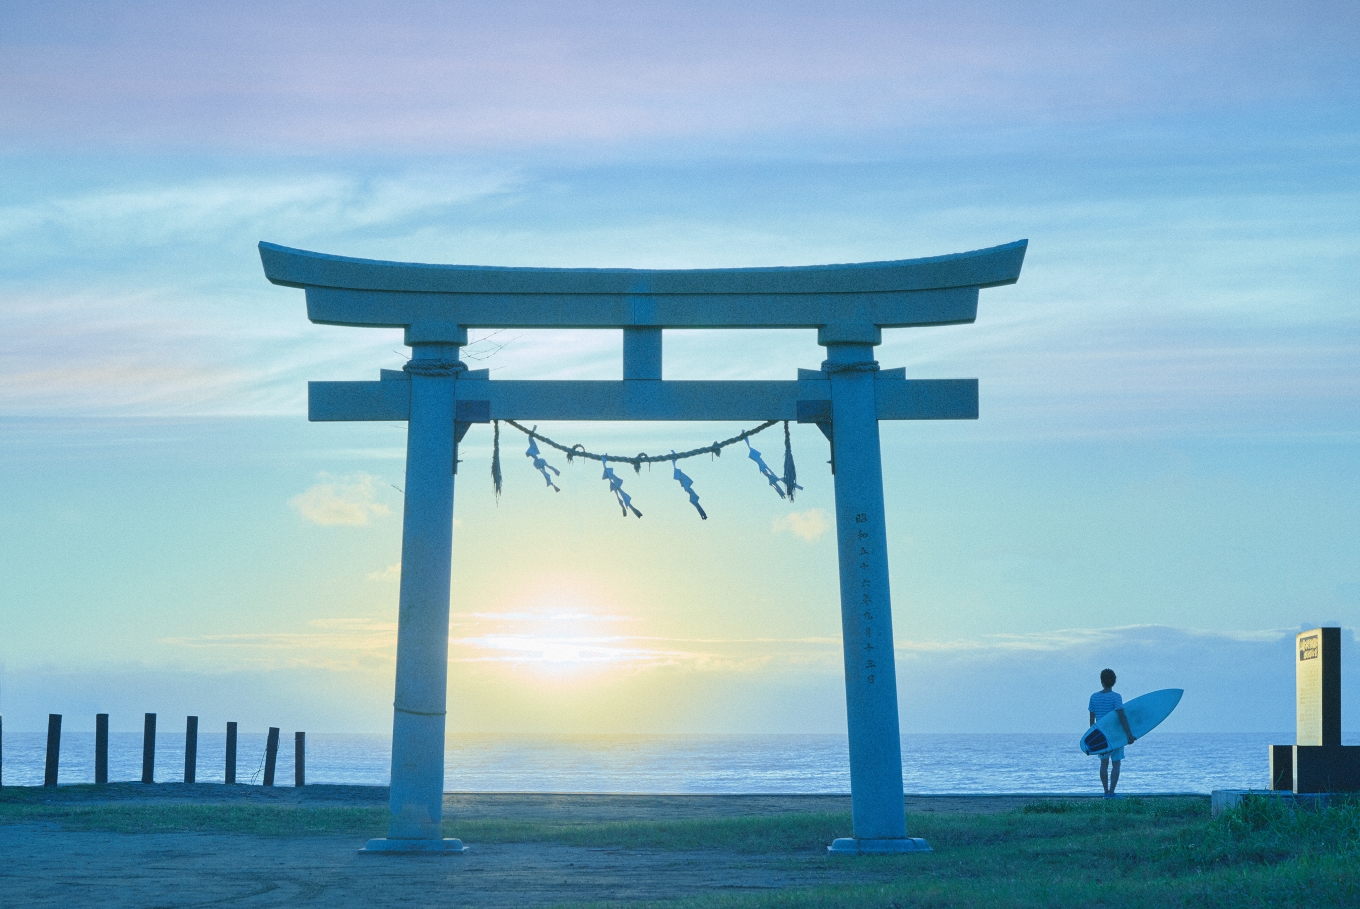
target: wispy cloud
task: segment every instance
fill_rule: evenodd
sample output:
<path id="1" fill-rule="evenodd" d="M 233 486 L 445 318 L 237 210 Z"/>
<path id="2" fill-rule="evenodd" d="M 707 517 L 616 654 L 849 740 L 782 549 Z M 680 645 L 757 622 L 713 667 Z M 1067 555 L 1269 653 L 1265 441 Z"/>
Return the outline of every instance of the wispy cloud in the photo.
<path id="1" fill-rule="evenodd" d="M 1136 625 L 1110 628 L 1074 628 L 1028 634 L 979 635 L 942 641 L 898 640 L 898 677 L 904 728 L 913 731 L 1073 731 L 1074 739 L 1084 720 L 1084 706 L 1102 668 L 1115 667 L 1126 697 L 1161 687 L 1184 687 L 1187 696 L 1168 726 L 1171 731 L 1234 729 L 1277 731 L 1293 728 L 1293 629 L 1216 631 L 1160 625 Z M 633 686 L 647 673 L 687 673 L 695 692 L 738 682 L 769 699 L 793 688 L 816 698 L 822 715 L 840 700 L 841 650 L 839 637 L 716 637 L 616 634 L 596 621 L 574 631 L 558 620 L 556 629 L 523 630 L 521 620 L 512 619 L 451 640 L 450 661 L 468 684 L 482 686 L 490 696 L 508 683 L 527 698 L 545 678 L 554 686 L 576 673 L 598 685 Z M 193 654 L 195 672 L 312 669 L 346 673 L 390 673 L 395 652 L 396 624 L 363 618 L 336 618 L 311 622 L 297 631 L 166 637 L 158 644 Z M 1344 646 L 1345 673 L 1360 672 L 1360 648 Z"/>
<path id="2" fill-rule="evenodd" d="M 249 236 L 285 239 L 302 233 L 311 236 L 393 225 L 506 191 L 518 182 L 511 173 L 470 168 L 447 167 L 435 172 L 410 171 L 366 179 L 351 173 L 289 174 L 204 178 L 101 189 L 0 207 L 0 238 L 11 250 L 43 255 L 59 237 L 61 248 L 96 248 L 102 256 L 121 250 L 192 246 L 226 237 Z"/>
<path id="3" fill-rule="evenodd" d="M 384 569 L 372 572 L 367 575 L 367 580 L 384 582 L 400 580 L 401 564 L 398 562 Z"/>
<path id="4" fill-rule="evenodd" d="M 1081 650 L 1088 651 L 1104 648 L 1154 645 L 1172 639 L 1180 641 L 1198 641 L 1210 646 L 1215 641 L 1255 644 L 1268 644 L 1277 642 L 1293 632 L 1286 630 L 1236 631 L 1216 631 L 1155 625 L 1134 625 L 1120 627 L 1095 629 L 1081 628 L 1021 634 L 993 634 L 946 640 L 926 641 L 898 640 L 895 650 L 900 653 L 972 654 L 976 655 L 1014 653 L 1050 653 Z"/>
<path id="5" fill-rule="evenodd" d="M 812 542 L 824 535 L 831 525 L 828 515 L 822 508 L 813 508 L 801 512 L 795 511 L 773 518 L 772 530 L 776 533 L 789 533 L 807 542 Z"/>
<path id="6" fill-rule="evenodd" d="M 310 3 L 245 3 L 220 10 L 162 2 L 118 8 L 67 2 L 59 12 L 10 6 L 0 64 L 8 86 L 0 106 L 4 140 L 286 148 L 397 147 L 439 150 L 575 143 L 600 145 L 682 138 L 716 140 L 831 128 L 862 137 L 948 122 L 1109 117 L 1111 111 L 1188 108 L 1208 102 L 1296 98 L 1353 90 L 1345 13 L 1328 5 L 1246 4 L 1226 19 L 1216 7 L 1154 6 L 1133 17 L 1122 7 L 1091 8 L 1076 17 L 1062 4 L 963 3 L 940 7 L 888 4 L 693 4 L 646 7 L 611 2 L 582 8 L 537 2 L 374 5 L 364 0 L 343 0 L 319 17 Z"/>
<path id="7" fill-rule="evenodd" d="M 633 664 L 668 665 L 700 659 L 703 655 L 679 650 L 666 650 L 630 646 L 633 639 L 622 637 L 549 637 L 534 635 L 491 634 L 478 637 L 453 639 L 451 643 L 470 651 L 470 655 L 453 658 L 455 662 L 503 662 L 561 664 Z"/>
<path id="8" fill-rule="evenodd" d="M 602 614 L 581 612 L 453 612 L 452 617 L 460 619 L 480 619 L 504 622 L 630 622 L 637 621 L 636 617 L 625 615 Z"/>
<path id="9" fill-rule="evenodd" d="M 205 659 L 218 666 L 275 670 L 282 668 L 311 668 L 343 671 L 368 670 L 394 662 L 397 624 L 362 618 L 332 618 L 309 621 L 305 630 L 289 632 L 261 632 L 168 637 L 159 639 L 156 643 L 174 648 L 191 649 L 200 654 L 196 661 Z"/>
<path id="10" fill-rule="evenodd" d="M 643 620 L 631 615 L 587 612 L 506 612 L 455 612 L 453 625 L 460 632 L 450 639 L 452 662 L 495 663 L 562 668 L 574 666 L 586 669 L 613 666 L 639 670 L 682 666 L 695 671 L 750 671 L 775 663 L 802 664 L 825 661 L 839 650 L 835 639 L 809 638 L 694 637 L 650 634 L 630 628 Z"/>
<path id="11" fill-rule="evenodd" d="M 373 516 L 384 516 L 391 513 L 387 506 L 376 501 L 375 484 L 377 478 L 363 472 L 342 478 L 331 478 L 325 474 L 321 474 L 327 481 L 314 485 L 304 492 L 290 499 L 289 503 L 306 521 L 323 526 L 365 526 Z"/>

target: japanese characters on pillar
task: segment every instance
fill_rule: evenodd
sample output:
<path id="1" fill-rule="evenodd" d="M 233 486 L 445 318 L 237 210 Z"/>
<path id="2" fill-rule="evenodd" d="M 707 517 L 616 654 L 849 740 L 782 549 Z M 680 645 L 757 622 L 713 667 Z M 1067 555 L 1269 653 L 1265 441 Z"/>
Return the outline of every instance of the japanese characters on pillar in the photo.
<path id="1" fill-rule="evenodd" d="M 874 684 L 877 665 L 875 660 L 874 617 L 875 601 L 872 580 L 874 569 L 869 545 L 871 536 L 866 527 L 868 523 L 868 514 L 861 512 L 854 516 L 858 546 L 858 573 L 860 581 L 862 605 L 862 627 L 865 641 L 862 650 L 862 673 L 867 684 Z"/>

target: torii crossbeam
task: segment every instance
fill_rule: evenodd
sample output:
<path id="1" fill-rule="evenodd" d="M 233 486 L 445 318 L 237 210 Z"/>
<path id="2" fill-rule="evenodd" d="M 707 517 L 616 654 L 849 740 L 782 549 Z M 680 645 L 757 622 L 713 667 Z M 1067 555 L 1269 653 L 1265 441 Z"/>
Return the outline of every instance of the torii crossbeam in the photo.
<path id="1" fill-rule="evenodd" d="M 1016 283 L 1028 241 L 933 258 L 811 267 L 684 270 L 514 268 L 411 264 L 338 257 L 259 243 L 265 275 L 274 284 L 305 289 L 310 321 L 322 324 L 402 328 L 413 356 L 403 371 L 384 370 L 376 382 L 311 382 L 308 387 L 310 420 L 406 420 L 408 435 L 388 837 L 368 842 L 367 851 L 461 852 L 462 841 L 442 838 L 442 813 L 454 477 L 458 442 L 471 424 L 499 419 L 534 420 L 754 421 L 793 420 L 817 424 L 832 442 L 849 740 L 853 836 L 835 840 L 830 851 L 856 853 L 911 852 L 930 848 L 906 832 L 878 420 L 976 419 L 977 380 L 907 380 L 903 369 L 880 370 L 873 356 L 882 328 L 973 323 L 980 289 Z M 624 333 L 623 381 L 503 381 L 467 368 L 458 358 L 469 328 L 620 328 Z M 828 355 L 819 370 L 798 370 L 796 381 L 663 381 L 662 330 L 669 328 L 814 328 Z"/>

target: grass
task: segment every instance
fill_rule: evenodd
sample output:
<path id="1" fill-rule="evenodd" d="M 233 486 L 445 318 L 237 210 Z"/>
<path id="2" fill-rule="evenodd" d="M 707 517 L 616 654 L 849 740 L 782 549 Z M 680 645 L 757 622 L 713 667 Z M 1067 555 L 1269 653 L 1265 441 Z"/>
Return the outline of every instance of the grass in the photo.
<path id="1" fill-rule="evenodd" d="M 474 818 L 446 820 L 446 834 L 472 842 L 526 843 L 541 842 L 586 847 L 655 849 L 684 851 L 718 848 L 755 854 L 821 847 L 850 827 L 849 814 L 799 814 L 649 822 L 633 821 L 583 823 Z M 255 804 L 49 803 L 26 800 L 0 801 L 0 824 L 52 823 L 68 830 L 134 833 L 213 832 L 271 836 L 344 835 L 366 838 L 384 835 L 387 807 L 346 807 Z"/>
<path id="2" fill-rule="evenodd" d="M 836 879 L 817 886 L 753 894 L 721 894 L 660 903 L 628 904 L 635 909 L 862 909 L 866 907 L 920 907 L 924 909 L 1100 906 L 1157 909 L 1164 907 L 1271 907 L 1289 904 L 1347 907 L 1360 905 L 1360 802 L 1323 809 L 1296 808 L 1276 800 L 1250 799 L 1241 807 L 1213 820 L 1201 799 L 1130 799 L 1113 802 L 1039 802 L 1002 815 L 920 815 L 909 818 L 911 833 L 926 837 L 937 851 L 928 855 L 823 859 Z"/>
<path id="3" fill-rule="evenodd" d="M 303 807 L 282 805 L 230 804 L 55 804 L 0 802 L 0 825 L 24 823 L 54 823 L 66 830 L 95 831 L 135 834 L 189 832 L 215 832 L 289 837 L 333 834 L 369 837 L 382 835 L 388 809 L 372 807 Z"/>
<path id="4" fill-rule="evenodd" d="M 1210 818 L 1206 799 L 1127 799 L 1115 801 L 1038 801 L 1016 811 L 996 815 L 922 814 L 909 816 L 910 833 L 929 839 L 934 854 L 878 857 L 831 857 L 824 845 L 850 828 L 848 815 L 821 813 L 660 821 L 572 822 L 534 820 L 456 819 L 447 832 L 471 843 L 545 843 L 634 850 L 743 853 L 751 867 L 796 872 L 809 886 L 753 893 L 726 893 L 663 903 L 627 905 L 690 909 L 761 909 L 895 907 L 1047 907 L 1091 905 L 1141 907 L 1266 907 L 1292 902 L 1316 906 L 1360 906 L 1360 801 L 1319 808 L 1295 807 L 1275 799 L 1250 799 L 1218 819 Z M 0 824 L 49 822 L 67 829 L 136 833 L 190 831 L 280 836 L 341 835 L 359 839 L 382 835 L 386 808 L 243 804 L 51 804 L 24 799 L 0 801 Z"/>

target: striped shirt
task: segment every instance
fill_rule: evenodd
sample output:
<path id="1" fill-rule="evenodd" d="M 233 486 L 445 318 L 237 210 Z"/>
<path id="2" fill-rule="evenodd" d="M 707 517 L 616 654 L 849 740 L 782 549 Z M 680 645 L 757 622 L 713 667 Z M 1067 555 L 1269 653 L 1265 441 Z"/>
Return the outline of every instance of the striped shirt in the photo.
<path id="1" fill-rule="evenodd" d="M 1113 711 L 1124 708 L 1122 698 L 1117 692 L 1103 690 L 1092 694 L 1089 701 L 1088 710 L 1095 715 L 1097 721 Z"/>

